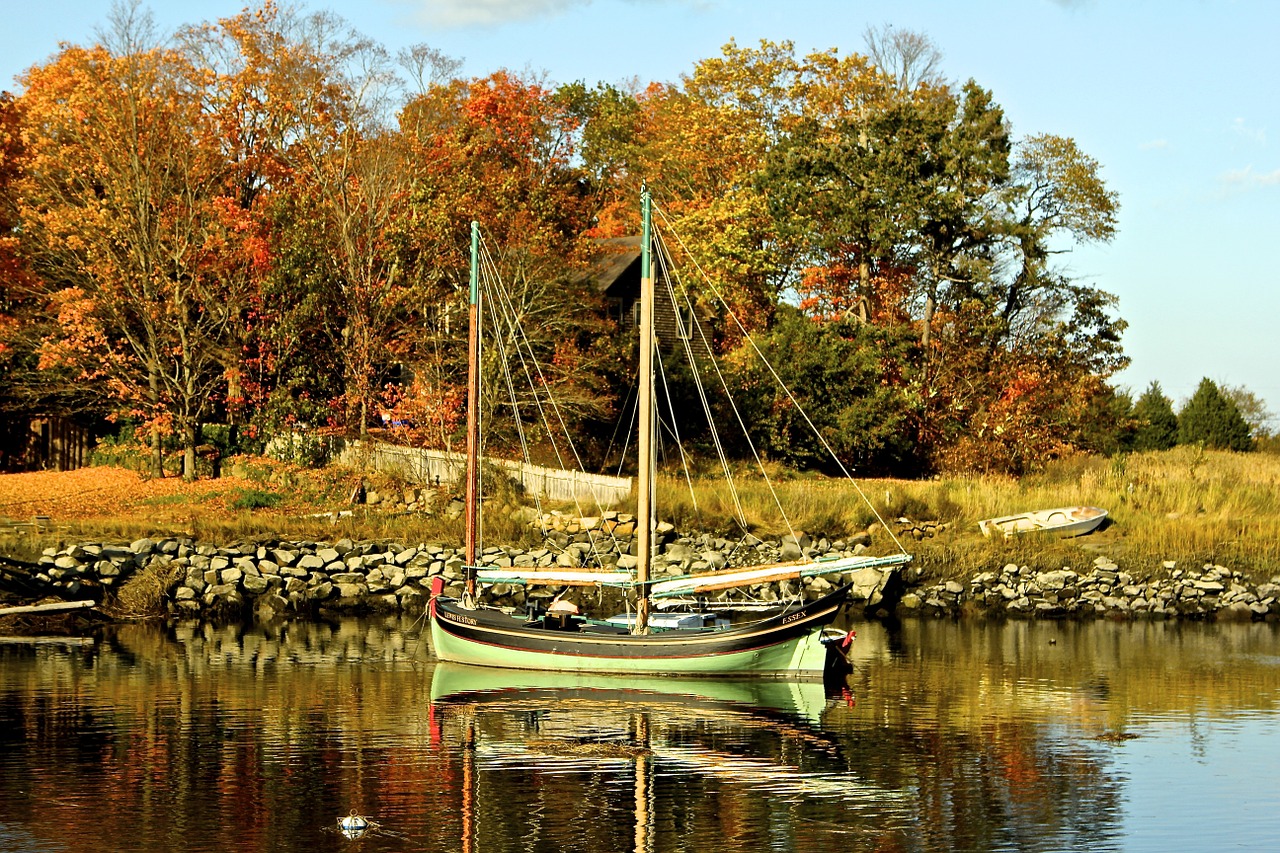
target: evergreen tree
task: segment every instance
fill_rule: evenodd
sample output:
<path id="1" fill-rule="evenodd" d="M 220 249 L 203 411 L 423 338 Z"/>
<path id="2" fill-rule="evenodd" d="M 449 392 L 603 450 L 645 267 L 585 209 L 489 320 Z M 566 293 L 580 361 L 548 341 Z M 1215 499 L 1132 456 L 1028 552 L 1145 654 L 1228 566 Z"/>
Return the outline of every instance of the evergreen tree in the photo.
<path id="1" fill-rule="evenodd" d="M 1173 409 L 1171 400 L 1164 395 L 1158 382 L 1153 382 L 1137 402 L 1132 414 L 1138 422 L 1132 445 L 1134 451 L 1167 450 L 1178 444 L 1178 419 Z"/>
<path id="2" fill-rule="evenodd" d="M 1178 444 L 1203 443 L 1206 448 L 1242 451 L 1251 450 L 1253 444 L 1248 425 L 1233 402 L 1223 394 L 1211 380 L 1204 378 L 1193 396 L 1184 407 L 1178 418 Z"/>

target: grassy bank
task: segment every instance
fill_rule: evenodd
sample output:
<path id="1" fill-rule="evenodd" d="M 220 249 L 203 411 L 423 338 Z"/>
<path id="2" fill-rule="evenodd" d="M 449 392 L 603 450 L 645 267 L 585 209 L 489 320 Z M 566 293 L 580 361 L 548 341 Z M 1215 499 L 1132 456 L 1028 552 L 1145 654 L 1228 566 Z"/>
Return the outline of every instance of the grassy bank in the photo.
<path id="1" fill-rule="evenodd" d="M 752 534 L 775 537 L 792 529 L 835 538 L 862 530 L 881 517 L 893 528 L 896 518 L 944 522 L 948 527 L 934 538 L 903 541 L 929 578 L 960 577 L 1012 562 L 1039 568 L 1083 567 L 1101 553 L 1133 571 L 1149 571 L 1169 559 L 1191 568 L 1213 561 L 1263 580 L 1280 571 L 1280 456 L 1181 449 L 1111 458 L 1080 457 L 1055 463 L 1042 473 L 1020 479 L 996 477 L 952 477 L 924 481 L 870 480 L 858 484 L 784 471 L 737 477 L 737 502 L 722 480 L 695 479 L 691 490 L 682 476 L 664 475 L 658 481 L 662 517 L 682 529 L 734 535 L 740 516 Z M 213 544 L 258 538 L 461 541 L 462 522 L 444 516 L 389 512 L 383 506 L 351 506 L 348 497 L 359 481 L 385 496 L 399 494 L 406 486 L 387 477 L 334 468 L 313 471 L 255 460 L 237 466 L 235 475 L 186 487 L 169 480 L 158 483 L 108 468 L 48 476 L 48 483 L 65 483 L 78 502 L 51 502 L 53 495 L 9 502 L 11 519 L 47 513 L 51 529 L 40 533 L 27 529 L 0 536 L 0 550 L 17 557 L 60 542 L 97 539 L 127 540 L 177 534 Z M 1097 505 L 1110 511 L 1110 524 L 1089 536 L 1067 540 L 1036 536 L 989 540 L 977 532 L 980 519 L 1027 510 L 1079 504 Z M 508 489 L 494 489 L 486 507 L 486 538 L 489 543 L 517 542 L 528 532 L 510 517 L 520 500 Z M 80 506 L 112 477 L 112 493 L 96 508 Z M 887 535 L 875 536 L 877 552 L 893 550 Z M 437 507 L 453 496 L 447 487 L 432 496 Z M 336 521 L 312 514 L 351 510 Z M 595 509 L 561 506 L 565 510 L 593 514 Z M 46 493 L 57 489 L 42 480 L 38 488 Z"/>
<path id="2" fill-rule="evenodd" d="M 878 515 L 889 521 L 900 518 L 946 522 L 950 528 L 931 540 L 904 543 L 930 575 L 949 578 L 1012 562 L 1044 568 L 1078 567 L 1100 553 L 1136 569 L 1153 568 L 1170 559 L 1191 567 L 1212 561 L 1264 578 L 1280 571 L 1280 456 L 1206 451 L 1186 447 L 1164 452 L 1136 454 L 1111 458 L 1079 457 L 1054 463 L 1042 473 L 1019 479 L 999 477 L 950 477 L 922 481 L 872 480 L 859 485 Z M 836 535 L 864 528 L 874 517 L 853 486 L 840 481 L 794 477 L 774 483 L 793 528 Z M 988 541 L 978 533 L 977 521 L 990 517 L 1066 505 L 1095 505 L 1110 511 L 1109 525 L 1088 536 L 1066 541 L 1040 535 Z M 738 483 L 750 528 L 759 534 L 784 533 L 787 526 L 761 478 Z M 723 486 L 696 485 L 697 509 L 688 494 L 671 507 L 679 520 L 709 519 L 705 526 L 725 525 L 734 510 Z"/>

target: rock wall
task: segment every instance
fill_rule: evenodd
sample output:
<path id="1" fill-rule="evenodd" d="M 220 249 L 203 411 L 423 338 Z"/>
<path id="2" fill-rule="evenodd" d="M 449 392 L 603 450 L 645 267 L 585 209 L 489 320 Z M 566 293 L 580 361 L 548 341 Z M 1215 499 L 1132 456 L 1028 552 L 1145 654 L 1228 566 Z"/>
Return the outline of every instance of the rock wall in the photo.
<path id="1" fill-rule="evenodd" d="M 1078 572 L 1069 567 L 1051 571 L 1039 571 L 1010 562 L 999 571 L 980 572 L 965 583 L 953 579 L 908 592 L 900 601 L 901 612 L 931 615 L 952 615 L 967 613 L 1017 617 L 1069 617 L 1188 618 L 1244 621 L 1279 617 L 1280 575 L 1255 586 L 1239 572 L 1209 563 L 1198 569 L 1185 569 L 1170 561 L 1144 576 L 1122 570 L 1108 557 L 1098 557 L 1088 569 Z"/>
<path id="2" fill-rule="evenodd" d="M 67 598 L 78 596 L 108 597 L 141 570 L 166 579 L 166 609 L 178 616 L 222 619 L 255 615 L 260 618 L 301 616 L 327 612 L 421 611 L 435 577 L 443 578 L 446 594 L 462 594 L 464 555 L 461 547 L 437 543 L 271 541 L 216 547 L 184 539 L 138 540 L 126 546 L 92 542 L 44 552 L 36 578 Z M 552 514 L 532 520 L 532 527 L 546 532 L 540 548 L 489 547 L 478 560 L 486 568 L 572 568 L 601 565 L 634 568 L 637 559 L 633 517 L 613 512 L 583 519 Z M 855 555 L 866 550 L 869 534 L 842 540 L 813 539 L 802 534 L 769 542 L 751 536 L 733 541 L 709 535 L 680 535 L 669 525 L 659 525 L 655 538 L 659 552 L 652 565 L 655 577 L 829 555 Z M 896 572 L 891 568 L 866 568 L 833 578 L 816 577 L 721 592 L 715 598 L 732 602 L 771 602 L 797 597 L 818 598 L 839 582 L 854 582 L 854 601 L 874 609 L 892 593 Z M 486 602 L 521 609 L 531 600 L 552 598 L 554 588 L 500 583 L 483 591 Z M 619 593 L 571 591 L 581 603 L 618 611 L 625 606 Z"/>
<path id="3" fill-rule="evenodd" d="M 111 598 L 135 573 L 145 570 L 165 579 L 164 606 L 177 616 L 219 619 L 311 616 L 323 612 L 421 612 L 434 579 L 442 578 L 448 595 L 462 594 L 464 554 L 460 546 L 438 543 L 272 541 L 216 547 L 181 539 L 139 540 L 127 545 L 87 543 L 45 552 L 33 577 L 61 596 Z M 909 571 L 913 586 L 894 568 L 865 568 L 840 575 L 761 585 L 718 593 L 715 600 L 737 603 L 766 603 L 798 597 L 816 598 L 840 582 L 853 582 L 855 608 L 868 615 L 983 616 L 1025 618 L 1117 617 L 1252 620 L 1280 618 L 1280 575 L 1257 585 L 1234 570 L 1213 564 L 1190 570 L 1169 561 L 1145 574 L 1123 569 L 1104 556 L 1086 568 L 1040 571 L 1013 563 L 963 579 L 934 582 L 920 579 L 918 570 Z M 767 541 L 751 536 L 729 539 L 708 534 L 683 534 L 662 523 L 655 533 L 654 577 L 798 560 L 806 557 L 862 555 L 882 531 L 878 527 L 845 539 L 812 538 L 803 533 Z M 550 514 L 530 519 L 531 528 L 544 532 L 541 544 L 534 548 L 494 547 L 485 549 L 478 562 L 490 568 L 574 568 L 600 565 L 630 570 L 636 564 L 635 518 L 611 511 L 595 518 Z M 550 587 L 497 584 L 483 592 L 486 602 L 518 609 L 559 592 Z M 568 596 L 601 616 L 626 607 L 619 591 L 574 589 Z"/>

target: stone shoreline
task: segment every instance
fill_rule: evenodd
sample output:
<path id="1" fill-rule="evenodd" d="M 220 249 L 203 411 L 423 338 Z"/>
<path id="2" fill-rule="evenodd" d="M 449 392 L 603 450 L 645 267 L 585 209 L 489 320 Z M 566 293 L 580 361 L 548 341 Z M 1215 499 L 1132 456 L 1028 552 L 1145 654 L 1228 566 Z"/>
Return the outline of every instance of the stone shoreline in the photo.
<path id="1" fill-rule="evenodd" d="M 268 541 L 217 547 L 177 538 L 137 540 L 128 545 L 85 543 L 43 552 L 32 578 L 63 598 L 90 597 L 113 601 L 132 576 L 145 570 L 160 587 L 164 611 L 181 619 L 298 618 L 334 613 L 421 611 L 434 579 L 442 578 L 447 595 L 462 594 L 464 556 L 461 547 L 437 543 Z M 717 594 L 714 600 L 736 604 L 772 602 L 800 595 L 813 600 L 843 581 L 854 583 L 853 607 L 863 615 L 980 616 L 1026 618 L 1175 618 L 1253 620 L 1280 618 L 1280 576 L 1254 587 L 1238 573 L 1214 564 L 1190 571 L 1167 562 L 1149 577 L 1139 577 L 1100 556 L 1086 572 L 1064 569 L 1044 572 L 1010 563 L 998 571 L 981 571 L 966 582 L 924 580 L 917 569 L 863 568 L 842 575 L 766 584 Z M 656 531 L 655 577 L 824 556 L 856 556 L 867 552 L 878 527 L 845 539 L 812 538 L 802 534 L 768 542 L 749 536 L 734 541 L 706 534 L 683 535 L 664 523 Z M 582 518 L 548 515 L 532 521 L 546 532 L 538 548 L 489 547 L 479 561 L 488 568 L 572 568 L 600 563 L 625 569 L 635 566 L 634 518 L 609 512 L 601 517 Z M 519 609 L 554 596 L 552 587 L 499 584 L 485 590 L 486 603 Z M 591 609 L 626 607 L 618 590 L 574 589 L 568 595 Z"/>
<path id="2" fill-rule="evenodd" d="M 1040 572 L 1010 562 L 999 571 L 979 572 L 966 584 L 952 580 L 910 591 L 899 600 L 899 611 L 904 614 L 953 615 L 973 613 L 1019 617 L 1086 617 L 1099 616 L 1160 619 L 1181 618 L 1244 621 L 1280 618 L 1280 575 L 1254 586 L 1240 572 L 1209 563 L 1198 569 L 1185 569 L 1168 560 L 1156 571 L 1141 577 L 1120 569 L 1110 558 L 1098 557 L 1085 574 L 1068 568 Z"/>

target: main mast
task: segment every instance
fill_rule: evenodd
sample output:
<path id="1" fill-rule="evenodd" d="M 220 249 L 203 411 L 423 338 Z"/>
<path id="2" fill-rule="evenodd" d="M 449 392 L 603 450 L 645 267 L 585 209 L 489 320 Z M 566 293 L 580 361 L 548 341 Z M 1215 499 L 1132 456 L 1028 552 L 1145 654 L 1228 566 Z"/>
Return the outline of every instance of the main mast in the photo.
<path id="1" fill-rule="evenodd" d="M 653 357 L 654 334 L 653 328 L 654 287 L 651 253 L 651 197 L 647 189 L 642 189 L 642 213 L 639 360 L 637 514 L 637 531 L 638 537 L 636 578 L 638 594 L 635 633 L 646 633 L 650 607 L 648 595 L 652 549 L 653 513 L 654 420 Z"/>
<path id="2" fill-rule="evenodd" d="M 479 420 L 480 394 L 480 325 L 479 302 L 479 225 L 474 220 L 471 225 L 467 406 L 467 449 L 465 532 L 466 597 L 474 601 L 476 586 L 477 547 L 479 538 L 480 462 L 480 424 Z"/>

